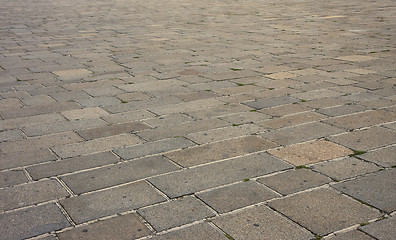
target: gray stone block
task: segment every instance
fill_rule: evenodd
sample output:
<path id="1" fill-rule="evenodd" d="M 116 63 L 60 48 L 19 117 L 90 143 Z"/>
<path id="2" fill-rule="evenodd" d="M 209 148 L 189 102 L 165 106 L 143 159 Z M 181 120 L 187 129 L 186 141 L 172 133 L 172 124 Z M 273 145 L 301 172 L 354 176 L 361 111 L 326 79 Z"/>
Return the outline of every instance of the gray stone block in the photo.
<path id="1" fill-rule="evenodd" d="M 22 183 L 27 182 L 28 180 L 22 170 L 15 170 L 13 171 L 8 171 L 0 172 L 0 188 L 5 187 L 16 185 Z"/>
<path id="2" fill-rule="evenodd" d="M 384 240 L 391 240 L 396 238 L 396 231 L 395 227 L 396 223 L 396 217 L 392 215 L 392 217 L 378 221 L 362 227 L 360 227 L 361 230 L 373 236 L 377 239 Z"/>
<path id="3" fill-rule="evenodd" d="M 215 228 L 207 223 L 200 223 L 202 224 L 193 225 L 193 226 L 169 232 L 168 233 L 155 236 L 151 239 L 156 240 L 178 240 L 182 239 L 195 240 L 203 240 L 201 239 L 210 240 L 227 240 L 228 238 L 220 230 Z"/>

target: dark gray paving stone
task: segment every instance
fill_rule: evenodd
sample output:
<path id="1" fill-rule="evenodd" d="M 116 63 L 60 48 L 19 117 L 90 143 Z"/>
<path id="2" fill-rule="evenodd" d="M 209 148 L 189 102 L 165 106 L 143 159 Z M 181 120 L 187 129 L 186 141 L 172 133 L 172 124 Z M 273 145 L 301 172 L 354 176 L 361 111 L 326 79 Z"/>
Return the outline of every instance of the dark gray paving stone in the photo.
<path id="1" fill-rule="evenodd" d="M 292 239 L 296 240 L 305 239 L 312 239 L 313 236 L 310 232 L 289 220 L 278 213 L 263 205 L 251 208 L 250 208 L 234 214 L 224 215 L 213 220 L 214 224 L 219 227 L 234 239 L 255 240 L 259 239 L 263 240 L 284 239 Z"/>
<path id="2" fill-rule="evenodd" d="M 64 197 L 69 196 L 68 192 L 55 180 L 47 180 L 25 184 L 3 189 L 0 190 L 0 211 L 5 211 L 17 208 L 28 206 L 34 204 L 48 201 L 58 199 Z"/>
<path id="3" fill-rule="evenodd" d="M 291 168 L 292 166 L 265 153 L 260 153 L 251 155 L 220 162 L 188 169 L 166 175 L 155 177 L 148 180 L 166 194 L 172 198 L 192 193 L 214 187 L 242 180 L 246 178 L 251 178 L 286 169 Z"/>
<path id="4" fill-rule="evenodd" d="M 108 152 L 101 153 L 83 156 L 71 158 L 59 161 L 55 161 L 42 164 L 26 168 L 33 179 L 36 180 L 47 177 L 55 176 L 63 174 L 86 169 L 114 163 L 118 162 L 119 159 L 113 154 Z"/>
<path id="5" fill-rule="evenodd" d="M 360 227 L 361 230 L 380 240 L 392 240 L 396 238 L 396 227 L 395 229 L 396 223 L 396 217 L 392 215 L 392 217 L 378 221 L 362 227 Z"/>
<path id="6" fill-rule="evenodd" d="M 49 150 L 45 149 L 41 149 L 36 151 L 18 152 L 10 154 L 0 154 L 0 170 L 28 165 L 43 162 L 54 160 L 56 160 L 56 158 Z M 14 160 L 18 158 L 18 161 Z"/>
<path id="7" fill-rule="evenodd" d="M 224 233 L 207 223 L 202 223 L 200 224 L 194 225 L 190 227 L 184 228 L 180 230 L 172 231 L 162 235 L 157 235 L 150 239 L 157 240 L 178 240 L 182 239 L 195 240 L 226 240 L 228 239 L 225 235 Z"/>
<path id="8" fill-rule="evenodd" d="M 114 150 L 115 153 L 124 159 L 132 159 L 141 157 L 149 155 L 161 153 L 169 151 L 174 150 L 180 149 L 196 145 L 196 144 L 182 137 L 173 138 L 161 140 L 154 142 L 150 142 L 142 144 L 124 148 Z"/>
<path id="9" fill-rule="evenodd" d="M 344 233 L 337 234 L 333 237 L 332 237 L 328 239 L 335 240 L 373 240 L 375 239 L 366 234 L 358 230 L 352 230 L 352 231 Z"/>
<path id="10" fill-rule="evenodd" d="M 140 238 L 149 235 L 151 232 L 144 224 L 140 218 L 134 213 L 125 215 L 117 216 L 113 218 L 96 222 L 95 223 L 79 227 L 77 227 L 67 231 L 56 234 L 60 240 L 80 239 L 91 240 L 106 240 L 110 239 L 125 240 L 130 240 Z"/>
<path id="11" fill-rule="evenodd" d="M 208 208 L 201 202 L 193 196 L 187 196 L 182 198 L 172 201 L 138 210 L 138 212 L 144 219 L 148 221 L 153 228 L 158 231 L 161 231 L 175 227 L 190 223 L 210 217 L 214 216 L 216 214 Z"/>
<path id="12" fill-rule="evenodd" d="M 388 170 L 380 171 L 380 172 L 356 179 L 349 181 L 340 183 L 333 185 L 333 187 L 361 201 L 365 202 L 382 210 L 389 213 L 396 210 L 396 192 L 394 186 L 395 181 L 396 183 L 396 169 L 392 169 Z"/>
<path id="13" fill-rule="evenodd" d="M 0 188 L 15 185 L 22 183 L 29 181 L 28 180 L 22 170 L 16 170 L 12 171 L 0 172 Z"/>
<path id="14" fill-rule="evenodd" d="M 62 180 L 77 194 L 108 187 L 153 176 L 159 174 L 177 170 L 177 166 L 167 159 L 161 156 L 155 156 L 127 162 L 126 162 L 79 173 L 77 173 L 62 177 Z"/>
<path id="15" fill-rule="evenodd" d="M 343 229 L 381 216 L 380 212 L 366 205 L 360 203 L 338 193 L 332 189 L 328 188 L 322 188 L 308 192 L 304 192 L 293 196 L 275 200 L 269 203 L 270 206 L 316 234 L 321 235 L 325 235 L 335 231 Z"/>
<path id="16" fill-rule="evenodd" d="M 52 204 L 48 204 L 3 214 L 0 214 L 0 225 L 2 226 L 0 229 L 0 235 L 4 239 L 23 239 L 40 235 L 49 232 L 62 229 L 63 228 L 71 226 L 70 224 L 60 210 L 56 205 L 51 203 Z"/>
<path id="17" fill-rule="evenodd" d="M 265 201 L 266 200 L 280 196 L 280 195 L 276 193 L 264 186 L 253 181 L 248 181 L 224 187 L 217 189 L 211 190 L 207 192 L 197 194 L 197 198 L 198 197 L 218 212 L 223 213 L 227 212 L 250 205 Z"/>
<path id="18" fill-rule="evenodd" d="M 281 96 L 283 97 L 278 97 L 259 99 L 254 101 L 242 103 L 250 107 L 257 109 L 262 109 L 277 106 L 284 105 L 286 104 L 299 102 L 299 100 L 298 99 L 286 96 Z"/>
<path id="19" fill-rule="evenodd" d="M 125 123 L 113 125 L 106 126 L 90 129 L 80 130 L 76 132 L 79 134 L 87 140 L 104 137 L 116 135 L 124 133 L 129 133 L 146 129 L 150 129 L 150 126 L 140 122 L 133 122 L 129 123 Z"/>
<path id="20" fill-rule="evenodd" d="M 130 184 L 97 192 L 82 195 L 62 200 L 61 203 L 73 220 L 78 224 L 84 222 L 95 219 L 136 209 L 142 207 L 161 202 L 167 200 L 159 194 L 154 188 L 144 181 L 140 181 L 135 183 Z"/>
<path id="21" fill-rule="evenodd" d="M 321 109 L 317 111 L 317 112 L 333 117 L 345 115 L 354 113 L 361 112 L 367 110 L 367 107 L 366 107 L 359 105 L 342 105 L 344 106 L 340 106 L 331 108 Z"/>
<path id="22" fill-rule="evenodd" d="M 331 182 L 331 179 L 325 176 L 307 169 L 299 169 L 293 170 L 287 172 L 281 173 L 274 175 L 257 179 L 257 181 L 267 186 L 284 195 L 315 187 Z"/>
<path id="23" fill-rule="evenodd" d="M 293 126 L 293 127 L 276 130 L 269 132 L 261 134 L 261 136 L 267 139 L 283 145 L 287 145 L 306 141 L 327 136 L 338 133 L 343 132 L 340 129 L 326 124 L 316 122 L 297 126 Z"/>
<path id="24" fill-rule="evenodd" d="M 389 167 L 396 166 L 396 146 L 391 146 L 389 147 L 388 147 L 370 152 L 364 154 L 359 156 L 359 158 L 361 158 L 365 160 L 370 161 L 385 167 Z"/>

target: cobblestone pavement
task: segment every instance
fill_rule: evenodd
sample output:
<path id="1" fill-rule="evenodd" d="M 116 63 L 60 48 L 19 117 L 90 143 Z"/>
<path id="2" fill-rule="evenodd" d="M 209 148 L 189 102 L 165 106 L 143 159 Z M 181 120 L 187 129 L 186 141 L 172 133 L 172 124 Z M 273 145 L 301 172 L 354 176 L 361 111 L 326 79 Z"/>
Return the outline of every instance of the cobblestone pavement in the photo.
<path id="1" fill-rule="evenodd" d="M 372 1 L 368 0 L 168 0 L 1 0 L 0 9 L 0 239 L 94 239 L 255 240 L 312 239 L 351 240 L 396 239 L 396 30 L 396 6 L 393 0 Z"/>

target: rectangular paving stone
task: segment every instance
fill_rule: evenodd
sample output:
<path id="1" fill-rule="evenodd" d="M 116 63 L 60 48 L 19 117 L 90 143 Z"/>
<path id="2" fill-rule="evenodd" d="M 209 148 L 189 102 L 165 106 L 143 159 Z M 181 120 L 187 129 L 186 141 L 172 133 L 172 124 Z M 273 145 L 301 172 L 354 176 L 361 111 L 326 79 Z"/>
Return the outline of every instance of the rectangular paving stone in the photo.
<path id="1" fill-rule="evenodd" d="M 0 214 L 0 225 L 2 226 L 0 229 L 0 235 L 5 239 L 23 239 L 32 237 L 40 235 L 46 233 L 62 229 L 71 226 L 56 204 L 51 203 L 48 204 L 3 214 Z"/>
<path id="2" fill-rule="evenodd" d="M 327 89 L 319 89 L 321 90 L 316 90 L 300 93 L 291 94 L 291 96 L 298 99 L 307 100 L 311 100 L 325 98 L 332 98 L 341 96 L 343 93 Z"/>
<path id="3" fill-rule="evenodd" d="M 103 108 L 112 113 L 117 113 L 128 112 L 134 110 L 154 108 L 158 108 L 161 106 L 169 108 L 172 105 L 182 102 L 183 101 L 173 96 L 168 96 L 170 97 L 165 97 L 146 99 L 148 100 L 137 101 L 121 104 L 112 105 L 108 106 L 104 106 Z"/>
<path id="4" fill-rule="evenodd" d="M 122 103 L 121 100 L 115 97 L 111 96 L 99 96 L 101 97 L 97 97 L 85 99 L 81 99 L 76 101 L 78 103 L 82 106 L 87 108 L 98 107 L 110 106 L 113 105 L 120 104 Z"/>
<path id="5" fill-rule="evenodd" d="M 182 113 L 193 111 L 200 109 L 205 109 L 211 107 L 213 107 L 219 105 L 223 105 L 224 103 L 218 100 L 211 98 L 209 99 L 204 99 L 187 102 L 183 102 L 175 104 L 169 105 L 171 106 L 153 107 L 149 108 L 149 111 L 153 112 L 159 115 L 171 114 L 173 113 L 184 112 Z"/>
<path id="6" fill-rule="evenodd" d="M 288 96 L 284 96 L 280 97 L 276 97 L 268 98 L 258 99 L 254 101 L 246 102 L 242 103 L 244 104 L 255 109 L 259 109 L 258 110 L 271 107 L 283 105 L 292 103 L 296 103 L 300 101 L 299 100 Z"/>
<path id="7" fill-rule="evenodd" d="M 86 69 L 71 69 L 69 70 L 63 70 L 55 71 L 51 72 L 53 73 L 59 77 L 64 80 L 68 80 L 73 79 L 86 77 L 92 74 L 92 72 Z"/>
<path id="8" fill-rule="evenodd" d="M 76 239 L 97 240 L 117 239 L 122 240 L 130 240 L 140 238 L 149 235 L 151 232 L 144 224 L 137 214 L 133 213 L 128 215 L 117 216 L 113 218 L 96 222 L 85 226 L 77 227 L 67 231 L 56 234 L 60 240 Z"/>
<path id="9" fill-rule="evenodd" d="M 314 122 L 327 117 L 326 116 L 313 112 L 304 112 L 306 113 L 301 113 L 293 115 L 284 116 L 284 117 L 270 119 L 261 122 L 257 124 L 266 128 L 273 129 L 274 129 L 292 126 L 310 122 Z"/>
<path id="10" fill-rule="evenodd" d="M 154 156 L 132 161 L 125 162 L 88 171 L 73 174 L 62 177 L 61 178 L 71 189 L 74 193 L 79 194 L 121 184 L 169 172 L 179 169 L 177 166 L 167 159 L 161 156 Z"/>
<path id="11" fill-rule="evenodd" d="M 38 95 L 34 96 L 31 96 L 23 98 L 20 100 L 27 106 L 35 106 L 46 105 L 56 103 L 56 101 L 52 98 L 50 96 L 44 95 Z"/>
<path id="12" fill-rule="evenodd" d="M 0 190 L 0 211 L 4 211 L 27 206 L 38 203 L 44 202 L 61 198 L 69 195 L 65 189 L 55 180 L 42 180 L 44 181 L 34 182 L 30 183 L 16 186 Z"/>
<path id="13" fill-rule="evenodd" d="M 379 127 L 373 127 L 368 129 L 350 132 L 340 135 L 328 137 L 329 140 L 355 150 L 362 150 L 366 151 L 372 149 L 392 144 L 396 142 L 396 135 L 394 131 Z"/>
<path id="14" fill-rule="evenodd" d="M 180 125 L 181 124 L 190 121 L 191 121 L 195 120 L 191 117 L 185 114 L 180 113 L 176 113 L 174 114 L 166 115 L 150 118 L 142 121 L 145 123 L 153 127 L 170 126 Z"/>
<path id="15" fill-rule="evenodd" d="M 250 112 L 242 112 L 230 115 L 224 116 L 225 117 L 220 117 L 221 120 L 224 120 L 230 123 L 235 125 L 236 124 L 255 123 L 256 123 L 267 119 L 271 117 L 267 115 L 259 112 L 252 112 L 248 111 Z"/>
<path id="16" fill-rule="evenodd" d="M 396 193 L 394 190 L 394 185 L 396 178 L 396 169 L 391 169 L 382 171 L 359 178 L 353 180 L 335 184 L 333 187 L 353 197 L 389 213 L 394 211 L 396 208 Z"/>
<path id="17" fill-rule="evenodd" d="M 372 162 L 385 167 L 389 167 L 396 166 L 396 157 L 395 159 L 396 153 L 396 146 L 391 146 L 389 147 L 388 147 L 377 150 L 360 155 L 359 158 Z"/>
<path id="18" fill-rule="evenodd" d="M 269 199 L 274 198 L 280 196 L 280 195 L 266 187 L 261 185 L 254 181 L 247 181 L 211 190 L 210 191 L 197 194 L 196 196 L 218 212 L 223 213 L 231 211 L 251 205 L 259 203 Z"/>
<path id="19" fill-rule="evenodd" d="M 30 175 L 35 181 L 42 178 L 60 175 L 90 168 L 98 167 L 104 165 L 106 165 L 118 162 L 119 159 L 113 154 L 109 152 L 103 152 L 105 153 L 100 153 L 71 158 L 59 161 L 54 161 L 26 168 Z"/>
<path id="20" fill-rule="evenodd" d="M 8 154 L 16 152 L 25 151 L 31 151 L 38 150 L 43 148 L 47 148 L 59 145 L 66 144 L 81 142 L 82 138 L 73 132 L 66 132 L 64 133 L 54 134 L 25 139 L 15 141 L 11 142 L 6 142 L 0 143 L 0 149 L 3 153 Z"/>
<path id="21" fill-rule="evenodd" d="M 21 139 L 23 139 L 23 136 L 21 131 L 19 130 L 9 130 L 7 131 L 0 131 L 0 142 L 16 140 Z"/>
<path id="22" fill-rule="evenodd" d="M 375 239 L 366 234 L 358 230 L 352 230 L 352 231 L 344 233 L 339 233 L 335 234 L 335 236 L 329 238 L 329 239 L 334 240 L 373 240 Z"/>
<path id="23" fill-rule="evenodd" d="M 72 120 L 87 119 L 98 118 L 105 115 L 106 115 L 110 114 L 98 107 L 94 107 L 90 108 L 78 109 L 67 111 L 62 112 L 61 114 L 65 116 L 67 119 Z"/>
<path id="24" fill-rule="evenodd" d="M 218 186 L 238 181 L 247 178 L 251 178 L 278 171 L 290 168 L 292 166 L 265 153 L 258 153 L 251 155 L 237 158 L 229 160 L 201 166 L 195 168 L 191 168 L 186 170 L 165 175 L 156 177 L 149 179 L 150 182 L 170 197 L 173 198 Z"/>
<path id="25" fill-rule="evenodd" d="M 381 216 L 380 212 L 366 205 L 360 203 L 340 194 L 332 189 L 328 188 L 321 188 L 309 192 L 305 192 L 281 199 L 275 200 L 269 203 L 269 206 L 280 212 L 300 225 L 308 229 L 314 233 L 321 236 L 339 230 L 364 222 L 374 219 Z"/>
<path id="26" fill-rule="evenodd" d="M 196 145 L 196 144 L 182 137 L 173 138 L 161 140 L 154 142 L 150 142 L 142 144 L 124 148 L 114 150 L 115 153 L 124 159 L 131 159 L 143 157 L 148 155 L 157 154 L 174 150 L 185 148 Z"/>
<path id="27" fill-rule="evenodd" d="M 342 132 L 340 129 L 329 125 L 317 122 L 312 123 L 308 123 L 303 125 L 295 126 L 289 128 L 285 128 L 268 132 L 261 134 L 261 136 L 268 140 L 273 141 L 279 144 L 286 145 L 312 140 L 318 138 L 324 137 Z"/>
<path id="28" fill-rule="evenodd" d="M 9 99 L 4 99 L 0 100 L 0 108 L 2 111 L 15 108 L 19 108 L 23 107 L 23 105 L 21 101 L 17 98 L 7 98 Z"/>
<path id="29" fill-rule="evenodd" d="M 50 93 L 49 95 L 57 101 L 60 102 L 77 101 L 77 100 L 91 98 L 91 96 L 85 92 L 81 90 L 75 90 L 73 91 L 66 91 L 62 92 Z"/>
<path id="30" fill-rule="evenodd" d="M 359 105 L 352 104 L 350 105 L 346 105 L 335 107 L 323 109 L 318 110 L 317 112 L 333 117 L 351 114 L 365 111 L 367 108 L 363 106 Z"/>
<path id="31" fill-rule="evenodd" d="M 150 128 L 150 126 L 140 122 L 132 122 L 128 123 L 125 123 L 94 128 L 82 130 L 79 130 L 76 132 L 87 140 L 104 137 L 116 135 L 124 133 L 130 133 Z"/>
<path id="32" fill-rule="evenodd" d="M 260 112 L 276 117 L 281 117 L 286 115 L 298 113 L 302 112 L 306 112 L 311 111 L 311 108 L 308 107 L 301 104 L 286 104 L 286 105 L 271 107 L 272 108 L 267 108 L 260 110 Z"/>
<path id="33" fill-rule="evenodd" d="M 251 110 L 251 108 L 241 104 L 228 104 L 224 105 L 221 105 L 203 109 L 198 110 L 194 111 L 186 112 L 188 115 L 196 119 L 204 119 L 217 117 L 229 115 L 237 113 L 244 112 Z"/>
<path id="34" fill-rule="evenodd" d="M 396 217 L 394 216 L 375 222 L 365 226 L 360 227 L 361 230 L 373 236 L 377 239 L 391 240 L 392 239 L 396 237 L 396 229 L 395 231 Z"/>
<path id="35" fill-rule="evenodd" d="M 42 149 L 34 151 L 18 152 L 17 152 L 10 154 L 0 154 L 0 163 L 1 161 L 0 168 L 1 170 L 11 168 L 19 167 L 32 164 L 49 161 L 54 160 L 56 160 L 56 157 L 47 149 Z"/>
<path id="36" fill-rule="evenodd" d="M 74 157 L 75 156 L 90 154 L 101 152 L 109 151 L 118 148 L 139 144 L 144 142 L 135 135 L 127 134 L 121 134 L 119 135 L 111 136 L 109 137 L 99 138 L 79 143 L 57 146 L 53 147 L 52 149 L 56 154 L 62 158 Z"/>
<path id="37" fill-rule="evenodd" d="M 228 238 L 220 230 L 215 228 L 207 223 L 202 223 L 178 230 L 172 231 L 165 234 L 155 236 L 151 239 L 156 240 L 178 240 L 182 239 L 197 240 L 203 240 L 201 239 L 210 240 L 227 240 Z"/>
<path id="38" fill-rule="evenodd" d="M 16 170 L 12 171 L 8 171 L 0 172 L 0 188 L 16 185 L 22 183 L 27 182 L 28 180 L 23 171 L 19 170 Z"/>
<path id="39" fill-rule="evenodd" d="M 59 112 L 72 110 L 73 109 L 79 109 L 82 107 L 76 103 L 71 102 L 67 102 L 65 103 L 57 103 L 45 105 L 26 107 L 14 109 L 10 110 L 0 111 L 0 115 L 5 119 L 8 119 L 26 117 L 36 115 L 46 114 Z"/>
<path id="40" fill-rule="evenodd" d="M 190 223 L 210 217 L 214 216 L 216 214 L 208 208 L 201 202 L 192 196 L 187 196 L 176 200 L 153 206 L 138 210 L 138 212 L 154 229 L 158 231 L 162 231 L 168 229 Z"/>
<path id="41" fill-rule="evenodd" d="M 317 109 L 327 108 L 345 105 L 347 102 L 348 104 L 348 100 L 336 97 L 337 98 L 327 98 L 317 99 L 305 102 L 304 105 L 313 108 L 319 108 Z"/>
<path id="42" fill-rule="evenodd" d="M 396 113 L 380 110 L 374 111 L 368 111 L 351 115 L 336 117 L 324 121 L 334 126 L 351 130 L 359 128 L 366 127 L 388 122 L 392 122 L 396 120 Z"/>
<path id="43" fill-rule="evenodd" d="M 314 172 L 308 169 L 296 169 L 298 170 L 293 170 L 286 172 L 281 173 L 274 175 L 257 179 L 257 181 L 267 186 L 284 195 L 288 195 L 288 194 L 315 187 L 331 182 L 331 179 L 319 173 Z"/>
<path id="44" fill-rule="evenodd" d="M 141 181 L 118 187 L 74 197 L 61 200 L 61 203 L 73 220 L 75 222 L 79 224 L 91 220 L 124 212 L 161 202 L 167 200 L 159 194 L 154 188 L 144 181 Z"/>
<path id="45" fill-rule="evenodd" d="M 43 124 L 50 124 L 62 121 L 65 121 L 65 119 L 62 115 L 55 113 L 51 114 L 46 114 L 38 115 L 27 117 L 16 118 L 12 119 L 0 120 L 0 129 L 3 130 L 18 128 L 34 125 Z"/>
<path id="46" fill-rule="evenodd" d="M 255 136 L 248 136 L 244 137 L 208 144 L 194 147 L 170 153 L 164 155 L 181 165 L 187 167 L 215 161 L 247 154 L 264 150 L 275 147 L 275 144 L 262 138 Z"/>
<path id="47" fill-rule="evenodd" d="M 220 228 L 234 239 L 254 240 L 259 239 L 265 240 L 280 239 L 312 239 L 313 237 L 312 233 L 267 207 L 268 206 L 261 205 L 228 215 L 224 215 L 213 220 L 214 224 Z"/>
<path id="48" fill-rule="evenodd" d="M 102 119 L 109 123 L 114 124 L 121 123 L 130 122 L 138 120 L 142 120 L 152 118 L 156 116 L 156 115 L 146 110 L 134 110 L 136 111 L 122 112 L 124 113 L 113 114 L 102 116 Z"/>

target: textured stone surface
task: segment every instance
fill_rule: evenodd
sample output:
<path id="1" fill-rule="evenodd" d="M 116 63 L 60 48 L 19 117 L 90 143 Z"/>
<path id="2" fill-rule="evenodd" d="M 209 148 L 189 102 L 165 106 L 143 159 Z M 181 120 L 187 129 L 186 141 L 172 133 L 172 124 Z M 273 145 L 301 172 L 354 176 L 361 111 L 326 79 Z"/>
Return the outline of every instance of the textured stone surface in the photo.
<path id="1" fill-rule="evenodd" d="M 16 170 L 14 171 L 10 171 L 0 172 L 0 187 L 5 187 L 15 185 L 22 183 L 29 181 L 28 180 L 22 170 Z"/>
<path id="2" fill-rule="evenodd" d="M 129 133 L 138 131 L 150 128 L 149 126 L 143 123 L 139 122 L 129 122 L 131 123 L 126 123 L 101 127 L 77 131 L 77 133 L 81 135 L 83 137 L 88 140 L 92 140 L 92 139 L 110 136 L 126 133 Z"/>
<path id="3" fill-rule="evenodd" d="M 396 225 L 396 217 L 393 216 L 386 219 L 381 220 L 359 228 L 361 229 L 361 230 L 373 236 L 378 239 L 385 240 L 390 240 L 395 238 L 396 236 L 395 223 Z"/>
<path id="4" fill-rule="evenodd" d="M 382 166 L 389 167 L 396 166 L 396 157 L 395 159 L 396 153 L 396 146 L 391 146 L 389 147 L 383 148 L 378 150 L 372 151 L 359 156 L 361 158 L 365 160 L 373 162 Z"/>
<path id="5" fill-rule="evenodd" d="M 371 240 L 375 239 L 366 234 L 362 232 L 357 230 L 354 230 L 349 232 L 336 234 L 335 236 L 329 238 L 329 239 L 334 240 Z"/>
<path id="6" fill-rule="evenodd" d="M 51 160 L 55 160 L 56 158 L 49 150 L 45 149 L 41 149 L 41 150 L 34 151 L 18 152 L 10 154 L 0 154 L 0 159 L 1 163 L 0 165 L 0 169 L 5 169 L 10 168 L 19 167 L 32 164 L 49 161 Z M 14 159 L 18 159 L 17 161 Z"/>
<path id="7" fill-rule="evenodd" d="M 151 239 L 156 240 L 177 240 L 181 239 L 198 240 L 204 239 L 209 240 L 227 240 L 228 238 L 221 231 L 206 223 L 201 223 L 203 224 L 198 224 L 193 226 L 174 231 L 161 235 L 156 236 Z"/>

